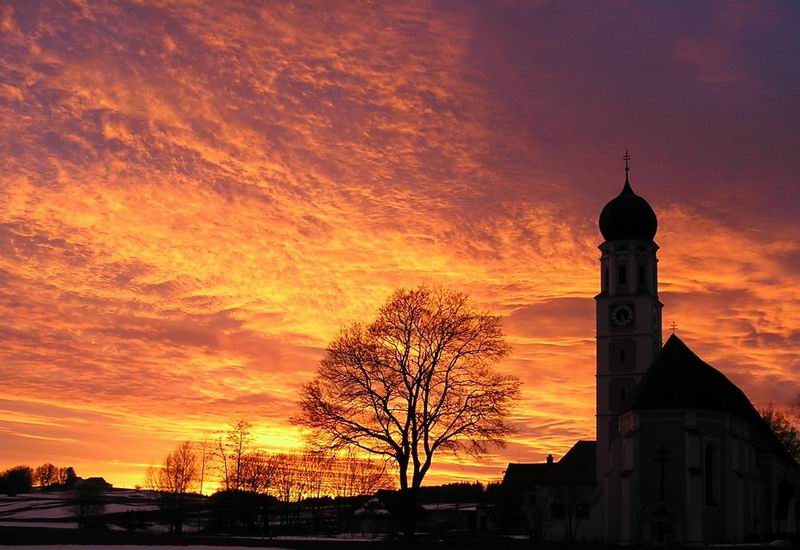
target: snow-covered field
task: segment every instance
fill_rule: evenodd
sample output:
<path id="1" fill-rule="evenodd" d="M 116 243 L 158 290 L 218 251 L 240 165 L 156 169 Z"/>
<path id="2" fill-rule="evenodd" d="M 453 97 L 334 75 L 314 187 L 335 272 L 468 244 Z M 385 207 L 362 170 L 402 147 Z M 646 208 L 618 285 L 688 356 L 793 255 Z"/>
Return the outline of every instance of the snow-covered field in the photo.
<path id="1" fill-rule="evenodd" d="M 78 522 L 48 522 L 44 521 L 40 522 L 18 521 L 4 521 L 6 520 L 0 522 L 0 527 L 31 527 L 40 528 L 73 529 L 78 529 Z"/>
<path id="2" fill-rule="evenodd" d="M 77 512 L 75 495 L 68 492 L 47 492 L 19 495 L 12 497 L 0 497 L 0 527 L 76 528 Z M 105 501 L 99 514 L 106 515 L 137 511 L 144 512 L 157 510 L 158 506 L 153 503 L 153 495 L 134 490 L 111 490 L 102 495 Z"/>
<path id="3" fill-rule="evenodd" d="M 74 506 L 51 506 L 46 507 L 38 506 L 34 506 L 27 509 L 22 509 L 8 515 L 4 515 L 0 516 L 0 521 L 7 519 L 17 520 L 30 519 L 59 519 L 75 517 L 75 513 Z"/>
<path id="4" fill-rule="evenodd" d="M 76 494 L 67 492 L 54 492 L 7 497 L 0 497 L 0 527 L 29 528 L 31 533 L 36 529 L 78 529 Z M 134 491 L 118 490 L 111 490 L 102 495 L 105 502 L 99 515 L 105 528 L 112 531 L 126 531 L 124 514 L 131 511 L 150 512 L 158 510 L 151 494 Z M 386 536 L 382 534 L 344 533 L 336 536 L 280 536 L 265 542 L 272 545 L 297 541 L 329 541 L 335 543 L 373 542 L 385 540 Z M 160 523 L 149 514 L 144 514 L 136 530 L 154 534 L 168 532 L 168 526 Z M 78 550 L 98 550 L 106 547 L 87 545 L 49 545 L 27 546 L 19 547 L 28 550 L 61 550 L 65 549 Z M 158 550 L 162 548 L 181 548 L 177 546 L 115 546 L 112 550 Z M 191 550 L 246 548 L 235 546 L 191 546 Z M 199 525 L 188 520 L 183 529 L 187 533 L 199 530 Z M 263 540 L 255 537 L 231 537 L 232 543 L 254 540 Z M 0 550 L 4 550 L 15 546 L 4 546 L 0 539 Z"/>

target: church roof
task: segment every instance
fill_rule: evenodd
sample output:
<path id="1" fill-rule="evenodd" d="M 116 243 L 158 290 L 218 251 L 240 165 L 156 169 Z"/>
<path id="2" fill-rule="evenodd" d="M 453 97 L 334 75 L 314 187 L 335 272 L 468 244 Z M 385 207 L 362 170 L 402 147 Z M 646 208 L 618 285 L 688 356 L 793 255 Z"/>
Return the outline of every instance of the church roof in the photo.
<path id="1" fill-rule="evenodd" d="M 674 333 L 667 341 L 638 385 L 628 410 L 695 409 L 713 411 L 731 414 L 751 424 L 763 446 L 775 452 L 795 464 L 793 459 L 743 392 L 723 374 L 703 361 L 684 344 Z"/>
<path id="2" fill-rule="evenodd" d="M 596 441 L 577 441 L 573 447 L 557 462 L 553 463 L 521 464 L 509 463 L 503 481 L 504 485 L 516 488 L 528 488 L 538 485 L 589 484 L 596 484 Z"/>

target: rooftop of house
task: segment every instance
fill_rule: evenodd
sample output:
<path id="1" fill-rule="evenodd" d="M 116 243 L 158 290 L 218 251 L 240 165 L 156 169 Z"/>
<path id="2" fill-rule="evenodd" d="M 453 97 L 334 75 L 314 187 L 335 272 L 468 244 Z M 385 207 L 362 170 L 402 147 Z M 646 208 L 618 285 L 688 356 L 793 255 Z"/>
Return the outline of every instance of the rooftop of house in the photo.
<path id="1" fill-rule="evenodd" d="M 563 485 L 567 484 L 590 485 L 596 483 L 596 441 L 579 440 L 559 461 L 533 464 L 509 464 L 503 479 L 503 484 L 515 487 L 529 487 L 539 485 Z"/>

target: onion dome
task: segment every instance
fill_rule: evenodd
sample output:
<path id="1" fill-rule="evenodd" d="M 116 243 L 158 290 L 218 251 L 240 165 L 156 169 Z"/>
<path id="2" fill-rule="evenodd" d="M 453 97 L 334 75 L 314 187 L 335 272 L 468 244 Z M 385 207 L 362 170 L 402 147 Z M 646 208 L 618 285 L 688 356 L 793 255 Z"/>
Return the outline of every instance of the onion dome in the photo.
<path id="1" fill-rule="evenodd" d="M 624 186 L 620 194 L 605 205 L 600 215 L 599 222 L 600 230 L 606 241 L 633 239 L 648 241 L 652 241 L 657 231 L 657 217 L 653 210 L 646 200 L 634 193 L 628 180 L 628 170 L 627 161 L 629 157 L 626 150 L 626 178 Z"/>

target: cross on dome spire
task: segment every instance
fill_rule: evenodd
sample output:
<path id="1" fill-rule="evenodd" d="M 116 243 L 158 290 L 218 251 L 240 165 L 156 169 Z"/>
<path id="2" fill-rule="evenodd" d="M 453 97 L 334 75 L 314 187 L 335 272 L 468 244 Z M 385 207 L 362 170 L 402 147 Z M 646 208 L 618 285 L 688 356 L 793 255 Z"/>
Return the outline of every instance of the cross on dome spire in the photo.
<path id="1" fill-rule="evenodd" d="M 629 181 L 629 163 L 631 156 L 627 148 L 623 157 L 625 173 L 625 182 L 619 195 L 607 203 L 601 212 L 599 222 L 600 230 L 606 241 L 634 239 L 642 241 L 652 241 L 657 231 L 657 217 L 646 200 L 635 194 Z"/>
<path id="2" fill-rule="evenodd" d="M 628 181 L 629 165 L 628 163 L 630 159 L 631 158 L 627 149 L 626 149 L 624 154 L 623 159 L 625 163 L 625 168 L 626 184 Z"/>

